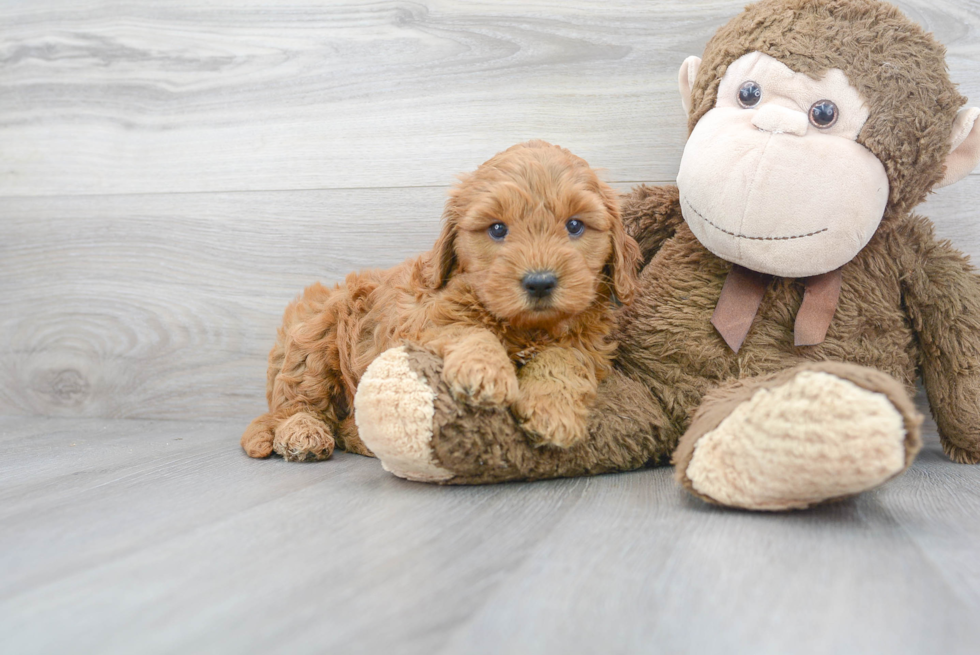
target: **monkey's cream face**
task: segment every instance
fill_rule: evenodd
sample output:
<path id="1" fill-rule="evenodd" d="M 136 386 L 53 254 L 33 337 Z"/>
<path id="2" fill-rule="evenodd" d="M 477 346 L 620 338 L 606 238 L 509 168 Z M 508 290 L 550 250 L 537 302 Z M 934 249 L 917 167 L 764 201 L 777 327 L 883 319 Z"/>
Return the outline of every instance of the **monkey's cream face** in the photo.
<path id="1" fill-rule="evenodd" d="M 882 219 L 889 195 L 888 177 L 881 161 L 855 140 L 870 114 L 860 95 L 840 69 L 829 70 L 819 81 L 795 72 L 773 58 L 757 52 L 738 58 L 728 69 L 720 83 L 716 106 L 699 120 L 685 148 L 677 179 L 684 218 L 699 241 L 717 256 L 755 271 L 786 277 L 806 277 L 834 270 L 852 259 L 869 241 Z"/>

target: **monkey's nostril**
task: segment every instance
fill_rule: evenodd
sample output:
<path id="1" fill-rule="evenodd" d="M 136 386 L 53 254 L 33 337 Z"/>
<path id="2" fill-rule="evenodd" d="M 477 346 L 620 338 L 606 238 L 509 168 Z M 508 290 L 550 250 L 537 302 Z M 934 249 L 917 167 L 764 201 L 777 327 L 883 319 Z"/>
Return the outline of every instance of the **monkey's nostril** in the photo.
<path id="1" fill-rule="evenodd" d="M 557 284 L 557 277 L 552 271 L 533 271 L 525 275 L 522 279 L 522 285 L 530 297 L 537 299 L 543 299 L 550 296 Z"/>

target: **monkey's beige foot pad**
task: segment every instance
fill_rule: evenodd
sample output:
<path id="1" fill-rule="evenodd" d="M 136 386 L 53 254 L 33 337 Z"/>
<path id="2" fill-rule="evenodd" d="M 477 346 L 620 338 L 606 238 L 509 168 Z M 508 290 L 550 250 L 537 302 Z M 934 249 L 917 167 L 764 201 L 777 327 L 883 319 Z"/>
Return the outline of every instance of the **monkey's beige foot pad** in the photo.
<path id="1" fill-rule="evenodd" d="M 439 465 L 432 450 L 433 420 L 436 394 L 423 375 L 410 361 L 411 354 L 406 347 L 395 347 L 384 352 L 369 365 L 358 386 L 354 401 L 355 416 L 359 435 L 364 443 L 381 462 L 384 469 L 399 477 L 422 482 L 438 482 L 448 480 L 454 474 Z"/>
<path id="2" fill-rule="evenodd" d="M 922 421 L 901 385 L 885 374 L 870 369 L 842 364 L 809 365 L 767 379 L 745 382 L 708 396 L 674 456 L 679 481 L 697 496 L 717 504 L 755 510 L 779 510 L 804 508 L 820 502 L 850 496 L 874 488 L 905 470 L 920 447 L 918 427 Z"/>

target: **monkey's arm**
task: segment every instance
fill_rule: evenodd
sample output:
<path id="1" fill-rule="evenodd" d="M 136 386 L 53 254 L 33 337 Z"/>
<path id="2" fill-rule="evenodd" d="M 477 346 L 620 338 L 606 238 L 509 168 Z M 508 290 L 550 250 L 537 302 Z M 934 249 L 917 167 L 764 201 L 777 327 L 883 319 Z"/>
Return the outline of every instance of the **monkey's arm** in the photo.
<path id="1" fill-rule="evenodd" d="M 684 219 L 681 213 L 678 190 L 674 185 L 654 187 L 639 185 L 622 198 L 622 219 L 627 233 L 637 241 L 641 249 L 643 266 L 649 262 L 667 239 L 671 237 Z"/>
<path id="2" fill-rule="evenodd" d="M 962 463 L 980 463 L 980 278 L 965 256 L 945 241 L 936 241 L 930 222 L 914 217 L 906 226 L 908 230 L 901 238 L 912 245 L 903 258 L 904 294 L 908 312 L 919 339 L 923 380 L 945 453 L 955 461 Z"/>

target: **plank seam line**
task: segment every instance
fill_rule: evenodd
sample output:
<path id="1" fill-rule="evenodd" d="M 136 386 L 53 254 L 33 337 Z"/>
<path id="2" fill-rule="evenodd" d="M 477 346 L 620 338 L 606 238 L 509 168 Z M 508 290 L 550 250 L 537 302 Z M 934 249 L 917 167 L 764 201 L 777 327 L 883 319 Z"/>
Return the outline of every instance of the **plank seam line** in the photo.
<path id="1" fill-rule="evenodd" d="M 152 196 L 175 196 L 224 195 L 263 193 L 267 194 L 286 193 L 310 193 L 356 191 L 377 191 L 409 189 L 449 189 L 454 185 L 416 185 L 369 187 L 328 187 L 284 189 L 244 189 L 193 191 L 164 191 L 121 193 L 61 194 L 7 195 L 0 194 L 0 200 L 19 201 L 45 199 L 75 199 L 124 198 L 128 197 L 133 198 Z M 674 184 L 675 180 L 665 181 L 635 180 L 606 180 L 607 184 L 618 185 L 635 185 L 639 184 L 656 185 L 665 185 Z"/>

